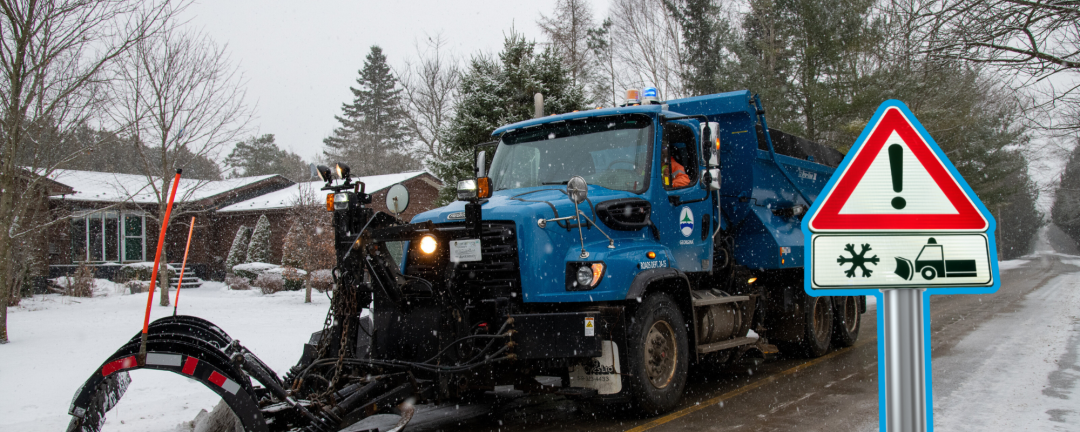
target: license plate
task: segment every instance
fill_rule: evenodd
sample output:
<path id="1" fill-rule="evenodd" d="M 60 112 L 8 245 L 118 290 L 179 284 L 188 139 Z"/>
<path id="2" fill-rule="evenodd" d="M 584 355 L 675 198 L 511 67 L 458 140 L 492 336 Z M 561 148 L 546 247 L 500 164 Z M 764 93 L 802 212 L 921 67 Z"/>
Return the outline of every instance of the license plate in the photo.
<path id="1" fill-rule="evenodd" d="M 481 241 L 478 239 L 467 239 L 465 240 L 454 240 L 450 242 L 450 262 L 469 262 L 481 260 Z"/>

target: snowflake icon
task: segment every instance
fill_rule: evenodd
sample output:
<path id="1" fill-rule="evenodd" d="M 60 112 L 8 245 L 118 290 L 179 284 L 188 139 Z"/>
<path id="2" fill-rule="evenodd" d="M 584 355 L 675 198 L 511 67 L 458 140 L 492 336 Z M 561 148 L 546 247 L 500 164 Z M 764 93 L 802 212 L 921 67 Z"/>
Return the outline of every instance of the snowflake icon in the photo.
<path id="1" fill-rule="evenodd" d="M 860 253 L 856 253 L 853 244 L 847 244 L 845 248 L 851 255 L 851 257 L 839 256 L 837 262 L 842 266 L 850 263 L 852 266 L 844 272 L 849 279 L 855 277 L 855 272 L 856 268 L 862 268 L 862 277 L 870 277 L 873 272 L 866 267 L 866 263 L 878 264 L 879 258 L 875 255 L 869 258 L 865 257 L 866 253 L 871 250 L 870 244 L 861 244 L 862 249 Z"/>

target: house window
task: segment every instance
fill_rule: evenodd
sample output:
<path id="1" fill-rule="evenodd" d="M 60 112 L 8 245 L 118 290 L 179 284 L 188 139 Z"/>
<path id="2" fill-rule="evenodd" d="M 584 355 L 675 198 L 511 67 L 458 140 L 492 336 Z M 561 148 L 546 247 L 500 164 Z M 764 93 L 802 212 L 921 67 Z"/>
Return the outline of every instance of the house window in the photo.
<path id="1" fill-rule="evenodd" d="M 74 262 L 104 262 L 143 261 L 145 257 L 145 216 L 140 213 L 106 211 L 86 214 L 73 218 L 71 223 L 73 258 Z"/>

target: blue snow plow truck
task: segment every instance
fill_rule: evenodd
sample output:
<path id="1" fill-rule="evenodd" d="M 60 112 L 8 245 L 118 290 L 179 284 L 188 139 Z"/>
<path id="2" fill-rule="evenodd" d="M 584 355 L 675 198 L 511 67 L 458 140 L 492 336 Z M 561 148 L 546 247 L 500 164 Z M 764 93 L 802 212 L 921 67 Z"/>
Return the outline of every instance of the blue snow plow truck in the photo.
<path id="1" fill-rule="evenodd" d="M 645 101 L 631 97 L 624 106 L 547 116 L 500 127 L 492 135 L 497 142 L 476 146 L 476 176 L 457 183 L 458 201 L 403 222 L 395 214 L 375 211 L 362 183 L 352 181 L 348 166 L 318 167 L 334 224 L 337 259 L 332 300 L 325 324 L 303 347 L 300 361 L 281 377 L 216 325 L 189 315 L 155 320 L 144 337 L 138 333 L 103 364 L 74 396 L 70 431 L 97 431 L 130 382 L 128 370 L 157 369 L 196 379 L 221 396 L 247 431 L 338 431 L 376 413 L 400 414 L 399 431 L 413 418 L 415 403 L 474 401 L 498 386 L 512 385 L 525 393 L 552 393 L 609 404 L 633 406 L 651 415 L 671 410 L 680 402 L 692 363 L 715 367 L 779 353 L 815 357 L 856 342 L 866 301 L 859 297 L 809 297 L 803 290 L 804 245 L 799 222 L 843 157 L 839 152 L 768 127 L 759 99 L 748 90 L 659 102 L 654 89 L 645 89 Z M 387 195 L 388 208 L 404 211 L 408 193 L 398 186 Z"/>

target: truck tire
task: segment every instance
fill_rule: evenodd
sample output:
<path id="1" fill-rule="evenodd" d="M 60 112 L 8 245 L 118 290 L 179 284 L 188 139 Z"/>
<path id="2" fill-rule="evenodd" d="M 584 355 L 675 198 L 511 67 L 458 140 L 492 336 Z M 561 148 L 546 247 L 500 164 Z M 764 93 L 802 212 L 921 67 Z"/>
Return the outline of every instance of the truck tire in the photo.
<path id="1" fill-rule="evenodd" d="M 803 311 L 803 331 L 799 341 L 799 347 L 804 355 L 809 358 L 814 358 L 822 356 L 828 351 L 832 338 L 834 317 L 831 297 L 818 297 L 806 296 Z"/>
<path id="2" fill-rule="evenodd" d="M 861 326 L 860 303 L 859 297 L 855 296 L 835 297 L 834 304 L 834 325 L 832 339 L 833 346 L 840 348 L 846 348 L 854 345 L 857 340 Z"/>
<path id="3" fill-rule="evenodd" d="M 647 296 L 636 310 L 627 331 L 627 378 L 632 398 L 636 406 L 651 415 L 662 413 L 674 408 L 684 392 L 689 360 L 688 343 L 685 322 L 675 302 L 667 294 L 656 293 Z"/>

